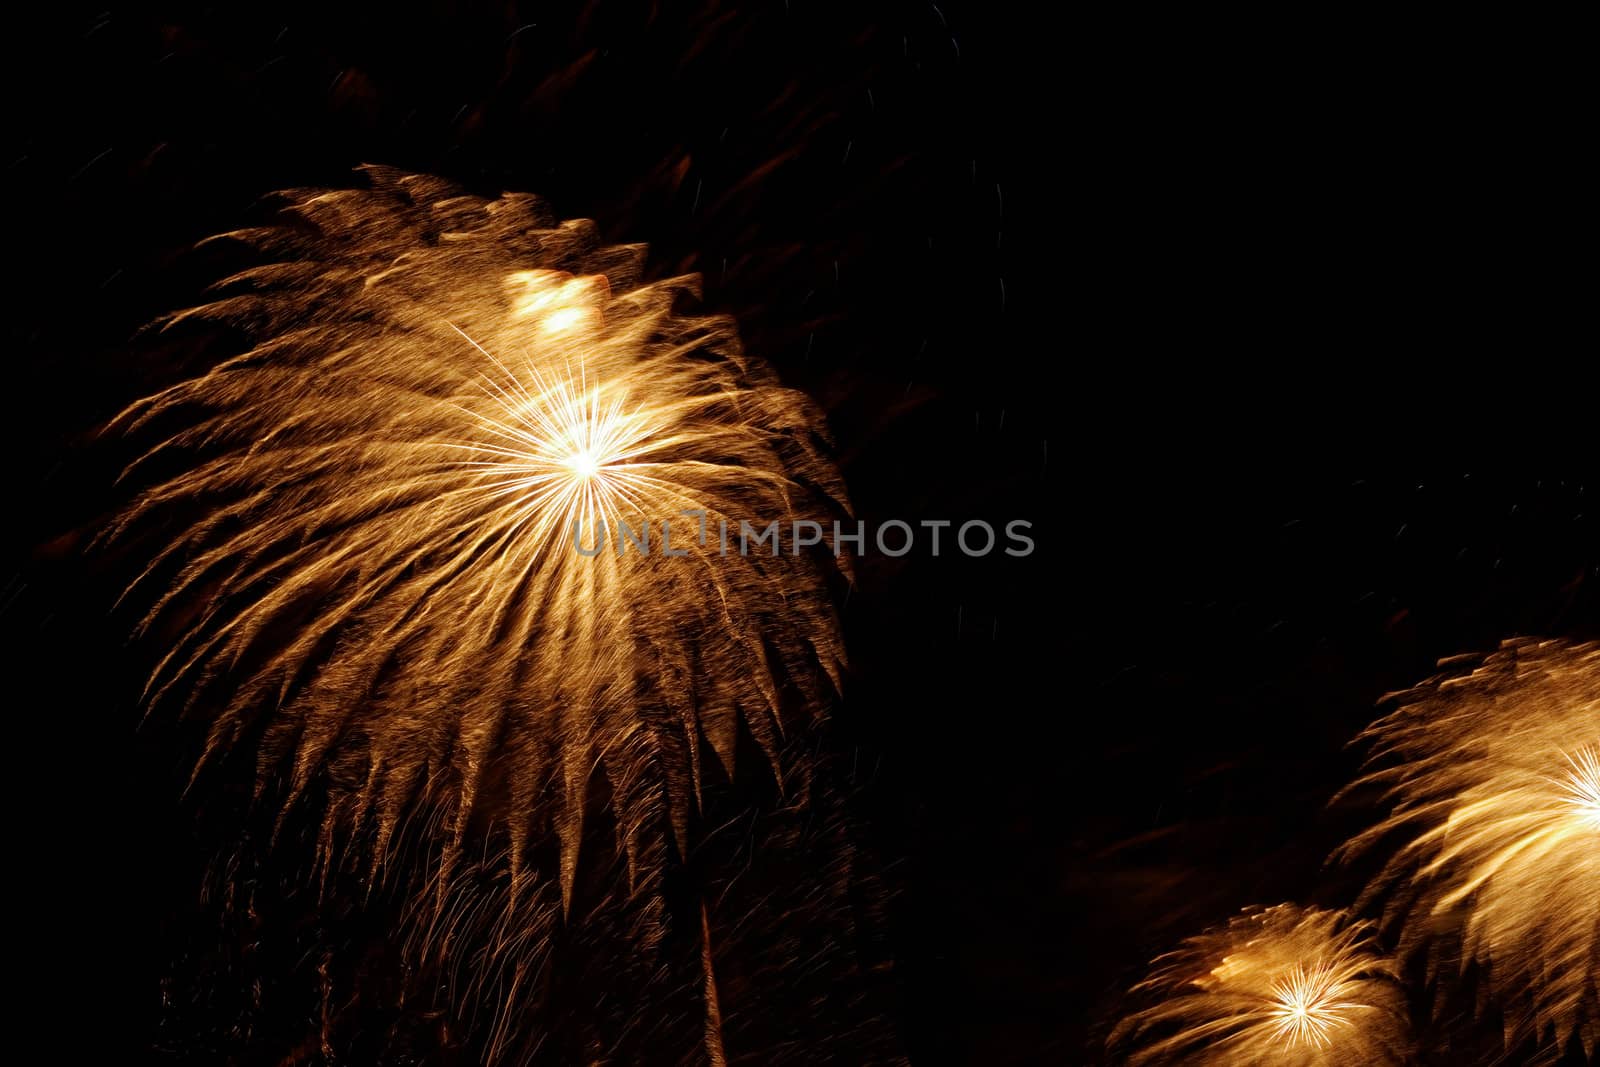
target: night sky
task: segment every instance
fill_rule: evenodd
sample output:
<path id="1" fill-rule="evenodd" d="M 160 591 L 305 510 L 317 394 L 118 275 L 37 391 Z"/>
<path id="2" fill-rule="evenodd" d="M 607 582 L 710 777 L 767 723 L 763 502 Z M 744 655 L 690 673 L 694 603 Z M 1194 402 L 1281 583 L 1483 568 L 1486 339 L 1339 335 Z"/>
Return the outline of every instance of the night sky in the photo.
<path id="1" fill-rule="evenodd" d="M 1571 320 L 1591 299 L 1575 201 L 1580 140 L 1561 115 L 1567 66 L 1539 61 L 1553 30 L 1363 21 L 1346 14 L 1272 21 L 1146 12 L 1111 19 L 999 4 L 834 4 L 776 0 L 749 4 L 420 4 L 181 4 L 58 10 L 12 31 L 7 75 L 8 359 L 14 368 L 8 569 L 1 578 L 10 687 L 13 932 L 27 958 L 17 975 L 67 1045 L 104 1043 L 126 1062 L 200 1062 L 170 1051 L 159 977 L 193 894 L 193 813 L 179 801 L 182 756 L 139 725 L 137 662 L 114 601 L 117 569 L 84 549 L 117 502 L 116 454 L 93 441 L 100 422 L 177 371 L 133 335 L 161 312 L 194 303 L 211 275 L 194 242 L 240 223 L 272 189 L 347 183 L 364 161 L 438 174 L 477 192 L 536 191 L 563 217 L 594 218 L 607 241 L 648 241 L 652 274 L 702 273 L 707 307 L 737 316 L 746 345 L 824 407 L 861 518 L 1031 520 L 1039 548 L 1032 557 L 868 556 L 843 610 L 852 670 L 827 743 L 851 769 L 851 803 L 885 872 L 894 978 L 884 1009 L 914 1064 L 1095 1063 L 1124 993 L 1158 952 L 1249 904 L 1350 902 L 1351 876 L 1322 866 L 1364 813 L 1327 804 L 1360 763 L 1348 745 L 1388 693 L 1426 678 L 1437 659 L 1523 634 L 1600 635 L 1600 476 L 1592 327 Z"/>

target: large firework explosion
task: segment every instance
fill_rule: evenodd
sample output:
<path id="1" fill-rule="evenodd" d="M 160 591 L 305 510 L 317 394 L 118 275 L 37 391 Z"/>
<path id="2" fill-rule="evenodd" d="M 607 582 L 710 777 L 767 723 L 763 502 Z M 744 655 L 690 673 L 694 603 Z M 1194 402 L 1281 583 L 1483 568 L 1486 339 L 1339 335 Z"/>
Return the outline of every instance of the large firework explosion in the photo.
<path id="1" fill-rule="evenodd" d="M 836 814 L 784 831 L 784 811 L 803 811 L 818 794 L 811 729 L 827 711 L 844 658 L 829 590 L 830 558 L 724 551 L 710 528 L 833 517 L 846 508 L 840 476 L 823 455 L 819 414 L 741 350 L 731 321 L 677 312 L 694 279 L 641 282 L 642 247 L 602 247 L 591 223 L 556 221 L 535 197 L 473 197 L 437 179 L 368 167 L 365 189 L 290 192 L 274 224 L 224 235 L 269 260 L 228 277 L 212 303 L 171 317 L 167 329 L 217 324 L 246 333 L 250 349 L 127 409 L 115 429 L 151 444 L 127 476 L 143 488 L 111 536 L 164 538 L 133 591 L 149 603 L 141 629 L 162 648 L 147 700 L 204 723 L 202 766 L 245 756 L 277 826 L 308 824 L 318 880 L 407 885 L 409 963 L 427 970 L 485 1056 L 632 1058 L 646 1041 L 653 1060 L 684 1058 L 635 999 L 652 984 L 696 1003 L 703 1020 L 695 1054 L 720 1064 L 740 1013 L 718 981 L 759 992 L 781 981 L 771 955 L 780 949 L 803 972 L 851 948 L 831 943 L 796 961 L 792 942 L 718 968 L 758 921 L 708 892 L 673 910 L 667 874 L 712 849 L 706 793 L 746 772 L 741 748 L 764 766 L 779 829 L 746 827 L 746 838 L 787 833 L 795 857 L 814 835 L 833 842 L 790 882 L 817 904 L 853 887 Z M 533 1011 L 564 978 L 550 973 L 558 945 L 610 939 L 588 956 L 610 960 L 609 1005 L 564 1047 L 547 1037 L 574 1005 Z M 672 555 L 618 538 L 619 526 L 660 534 L 672 522 Z M 591 551 L 602 523 L 614 548 Z"/>
<path id="2" fill-rule="evenodd" d="M 1366 731 L 1362 739 L 1371 749 L 1371 769 L 1358 785 L 1379 788 L 1392 811 L 1384 821 L 1346 846 L 1344 856 L 1383 847 L 1394 851 L 1366 894 L 1386 901 L 1386 918 L 1400 929 L 1402 953 L 1426 952 L 1431 978 L 1442 979 L 1457 965 L 1475 968 L 1481 992 L 1494 999 L 1502 1014 L 1507 1045 L 1536 1040 L 1556 1055 L 1577 1034 L 1590 1058 L 1600 1049 L 1600 712 L 1600 645 L 1526 639 L 1508 642 L 1492 654 L 1444 661 L 1445 672 L 1394 698 L 1401 705 Z"/>
<path id="3" fill-rule="evenodd" d="M 1150 976 L 1133 991 L 1136 997 L 1156 998 L 1150 1006 L 1127 1017 L 1112 1034 L 1109 1045 L 1130 1065 L 1182 1064 L 1249 1065 L 1269 1063 L 1286 1067 L 1364 1067 L 1410 1062 L 1410 1038 L 1403 997 L 1393 964 L 1374 947 L 1372 927 L 1343 913 L 1284 904 L 1269 908 L 1248 910 L 1225 925 L 1187 940 L 1179 949 L 1155 961 Z"/>

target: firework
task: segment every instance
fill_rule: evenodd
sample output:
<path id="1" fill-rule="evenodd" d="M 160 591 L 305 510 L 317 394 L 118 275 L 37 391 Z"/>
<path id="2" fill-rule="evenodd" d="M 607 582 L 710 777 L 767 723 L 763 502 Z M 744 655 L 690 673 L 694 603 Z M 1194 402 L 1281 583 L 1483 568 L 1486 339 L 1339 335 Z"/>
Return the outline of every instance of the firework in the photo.
<path id="1" fill-rule="evenodd" d="M 1366 894 L 1386 901 L 1386 919 L 1401 928 L 1401 951 L 1426 953 L 1430 977 L 1438 980 L 1452 962 L 1475 966 L 1481 989 L 1501 1005 L 1507 1044 L 1533 1039 L 1561 1049 L 1578 1033 L 1591 1058 L 1600 1044 L 1600 669 L 1600 645 L 1518 639 L 1490 655 L 1445 661 L 1446 672 L 1395 698 L 1401 706 L 1365 731 L 1373 768 L 1359 785 L 1378 787 L 1391 810 L 1387 819 L 1346 846 L 1343 856 L 1382 846 L 1395 851 Z"/>
<path id="2" fill-rule="evenodd" d="M 737 751 L 748 747 L 782 796 L 804 803 L 814 748 L 794 740 L 825 714 L 844 659 L 828 584 L 834 558 L 725 551 L 718 527 L 833 518 L 848 507 L 812 405 L 742 353 L 731 321 L 675 311 L 696 279 L 641 283 L 642 247 L 603 247 L 589 222 L 558 222 L 531 196 L 479 199 L 432 178 L 368 167 L 366 189 L 290 192 L 275 224 L 224 235 L 268 260 L 227 278 L 213 303 L 170 317 L 165 329 L 242 329 L 254 347 L 128 408 L 115 430 L 152 443 L 126 477 L 144 487 L 109 535 L 164 538 L 134 590 L 153 589 L 140 630 L 164 643 L 146 698 L 205 723 L 203 767 L 243 753 L 281 822 L 294 810 L 315 810 L 318 861 L 377 879 L 401 858 L 424 872 L 435 916 L 414 925 L 437 953 L 465 898 L 492 946 L 485 973 L 507 964 L 527 986 L 554 916 L 575 914 L 583 855 L 596 849 L 596 819 L 611 829 L 598 879 L 629 906 L 627 924 L 646 948 L 660 942 L 662 871 L 689 853 L 703 790 L 735 777 Z M 703 948 L 707 1052 L 721 1057 L 710 945 Z M 505 880 L 477 897 L 459 888 L 498 869 Z M 671 527 L 670 553 L 629 540 Z M 483 918 L 484 899 L 521 918 Z M 502 1014 L 487 1048 L 507 1045 Z"/>
<path id="3" fill-rule="evenodd" d="M 1409 1062 L 1409 1029 L 1394 966 L 1373 947 L 1373 928 L 1340 912 L 1285 905 L 1247 911 L 1224 926 L 1187 940 L 1178 950 L 1155 961 L 1151 975 L 1133 991 L 1136 996 L 1157 998 L 1155 1004 L 1129 1017 L 1113 1031 L 1110 1044 L 1131 1064 L 1283 1065 L 1287 1067 L 1362 1067 Z"/>

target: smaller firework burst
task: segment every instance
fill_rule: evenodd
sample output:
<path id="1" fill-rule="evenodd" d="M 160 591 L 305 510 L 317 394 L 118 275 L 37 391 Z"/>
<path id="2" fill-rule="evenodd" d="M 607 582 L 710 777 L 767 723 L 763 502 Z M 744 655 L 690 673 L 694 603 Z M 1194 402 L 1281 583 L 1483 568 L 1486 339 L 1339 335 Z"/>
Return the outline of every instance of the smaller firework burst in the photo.
<path id="1" fill-rule="evenodd" d="M 1286 905 L 1249 910 L 1225 925 L 1187 940 L 1178 950 L 1154 961 L 1152 974 L 1134 990 L 1134 996 L 1158 998 L 1154 1004 L 1125 1018 L 1112 1034 L 1109 1047 L 1130 1065 L 1177 1064 L 1239 1065 L 1269 1063 L 1292 1067 L 1401 1064 L 1409 1061 L 1409 1028 L 1394 966 L 1373 945 L 1373 928 L 1340 912 Z"/>
<path id="2" fill-rule="evenodd" d="M 1507 642 L 1492 654 L 1446 660 L 1444 673 L 1394 698 L 1401 705 L 1362 735 L 1372 751 L 1371 770 L 1356 785 L 1379 787 L 1390 816 L 1345 847 L 1340 857 L 1382 846 L 1394 849 L 1365 897 L 1385 901 L 1386 921 L 1399 928 L 1401 955 L 1425 954 L 1431 978 L 1443 984 L 1459 966 L 1475 967 L 1479 992 L 1498 1005 L 1508 1046 L 1535 1041 L 1553 1058 L 1578 1035 L 1591 1058 L 1600 1050 L 1600 706 L 1600 645 L 1526 639 Z"/>

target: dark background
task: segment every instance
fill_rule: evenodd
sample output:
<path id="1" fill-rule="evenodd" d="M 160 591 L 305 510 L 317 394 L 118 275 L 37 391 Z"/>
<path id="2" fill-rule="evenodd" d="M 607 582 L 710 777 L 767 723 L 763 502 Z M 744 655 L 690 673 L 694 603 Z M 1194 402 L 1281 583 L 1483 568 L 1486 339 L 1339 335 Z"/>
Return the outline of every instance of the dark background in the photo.
<path id="1" fill-rule="evenodd" d="M 6 131 L 12 521 L 5 587 L 15 857 L 10 864 L 20 974 L 65 1042 L 143 1050 L 155 1039 L 163 928 L 188 907 L 172 755 L 141 737 L 126 646 L 83 540 L 116 502 L 111 466 L 88 445 L 95 425 L 167 372 L 129 359 L 138 325 L 195 299 L 206 276 L 183 250 L 242 219 L 270 189 L 345 181 L 365 161 L 442 174 L 479 191 L 534 190 L 564 217 L 594 217 L 608 240 L 650 241 L 656 272 L 703 271 L 708 305 L 739 317 L 747 346 L 826 406 L 861 517 L 1032 519 L 1039 550 L 1030 559 L 868 558 L 845 610 L 854 669 L 833 740 L 856 767 L 857 806 L 891 874 L 896 1026 L 914 1063 L 1041 1064 L 1091 1061 L 1125 991 L 1154 953 L 1249 903 L 1348 901 L 1348 878 L 1321 865 L 1362 814 L 1325 806 L 1357 764 L 1346 747 L 1384 692 L 1420 680 L 1437 658 L 1525 633 L 1593 635 L 1600 626 L 1600 458 L 1594 431 L 1593 337 L 1569 320 L 1582 299 L 1576 138 L 1556 26 L 1131 14 L 1118 20 L 991 4 L 826 4 L 780 0 L 748 4 L 179 5 L 70 9 L 17 23 L 9 44 Z"/>

